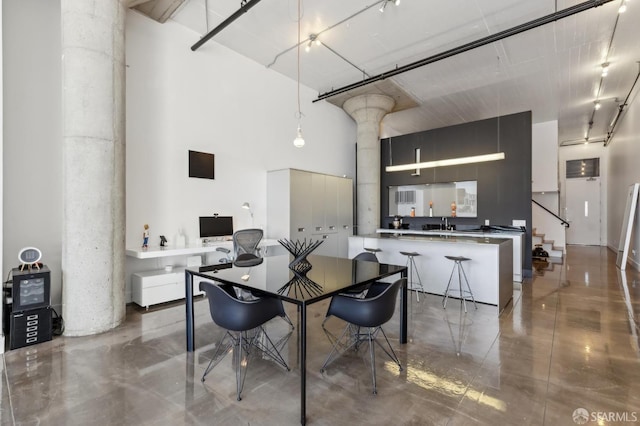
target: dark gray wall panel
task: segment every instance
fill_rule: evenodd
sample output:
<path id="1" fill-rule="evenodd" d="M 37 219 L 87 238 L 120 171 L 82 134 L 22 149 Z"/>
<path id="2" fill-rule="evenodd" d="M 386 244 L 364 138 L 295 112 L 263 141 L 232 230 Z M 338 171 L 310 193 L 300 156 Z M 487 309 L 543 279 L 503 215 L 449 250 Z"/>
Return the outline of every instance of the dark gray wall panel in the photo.
<path id="1" fill-rule="evenodd" d="M 451 218 L 450 222 L 457 225 L 459 229 L 482 225 L 488 219 L 492 225 L 511 225 L 513 220 L 525 220 L 527 224 L 524 268 L 530 274 L 532 268 L 531 257 L 531 166 L 532 162 L 531 149 L 531 111 L 520 113 L 385 139 L 381 139 L 381 227 L 388 227 L 391 219 L 388 215 L 388 186 L 471 180 L 478 181 L 478 218 Z M 505 152 L 505 160 L 482 163 L 426 169 L 421 170 L 420 176 L 411 176 L 411 172 L 386 172 L 384 166 L 414 163 L 415 148 L 421 148 L 421 161 L 428 161 L 501 152 Z M 417 218 L 404 218 L 415 229 L 420 229 L 424 223 L 440 223 L 440 218 Z"/>

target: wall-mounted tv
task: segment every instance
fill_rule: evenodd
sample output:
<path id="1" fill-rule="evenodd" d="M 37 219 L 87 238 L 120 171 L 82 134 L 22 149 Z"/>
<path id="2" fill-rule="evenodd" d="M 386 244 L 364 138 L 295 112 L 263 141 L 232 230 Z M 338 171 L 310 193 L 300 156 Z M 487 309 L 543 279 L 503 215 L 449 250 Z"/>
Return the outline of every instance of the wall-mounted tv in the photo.
<path id="1" fill-rule="evenodd" d="M 195 151 L 189 150 L 189 177 L 209 179 L 214 179 L 215 173 L 214 154 Z"/>
<path id="2" fill-rule="evenodd" d="M 200 217 L 199 220 L 200 238 L 223 237 L 228 237 L 233 235 L 233 220 L 232 216 L 212 216 L 210 217 Z"/>

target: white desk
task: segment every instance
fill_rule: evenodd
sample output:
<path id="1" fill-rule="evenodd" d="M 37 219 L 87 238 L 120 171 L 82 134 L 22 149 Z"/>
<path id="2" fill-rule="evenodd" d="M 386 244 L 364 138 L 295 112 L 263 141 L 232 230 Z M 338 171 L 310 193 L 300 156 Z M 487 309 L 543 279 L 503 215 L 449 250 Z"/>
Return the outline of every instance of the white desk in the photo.
<path id="1" fill-rule="evenodd" d="M 181 299 L 185 297 L 184 281 L 185 277 L 185 267 L 175 267 L 171 270 L 157 269 L 139 272 L 131 274 L 131 300 L 140 306 L 147 308 L 152 305 Z M 137 259 L 154 259 L 170 257 L 199 255 L 216 252 L 218 248 L 225 248 L 233 252 L 233 241 L 214 241 L 206 245 L 192 245 L 184 247 L 161 246 L 153 246 L 146 248 L 131 248 L 126 250 L 126 256 Z M 259 245 L 263 256 L 279 253 L 281 246 L 275 239 L 263 239 Z M 194 279 L 193 283 L 195 295 L 199 294 L 199 280 Z"/>

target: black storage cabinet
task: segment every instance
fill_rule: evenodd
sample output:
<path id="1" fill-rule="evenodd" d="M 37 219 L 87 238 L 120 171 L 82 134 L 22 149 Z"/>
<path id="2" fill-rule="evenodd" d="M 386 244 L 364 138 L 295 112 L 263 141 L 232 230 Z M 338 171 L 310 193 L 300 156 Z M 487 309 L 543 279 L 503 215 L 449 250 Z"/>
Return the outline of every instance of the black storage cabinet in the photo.
<path id="1" fill-rule="evenodd" d="M 33 267 L 22 270 L 17 267 L 12 270 L 12 285 L 5 289 L 5 330 L 9 335 L 9 349 L 15 349 L 32 345 L 52 339 L 52 310 L 50 304 L 50 271 L 45 265 L 38 269 Z"/>

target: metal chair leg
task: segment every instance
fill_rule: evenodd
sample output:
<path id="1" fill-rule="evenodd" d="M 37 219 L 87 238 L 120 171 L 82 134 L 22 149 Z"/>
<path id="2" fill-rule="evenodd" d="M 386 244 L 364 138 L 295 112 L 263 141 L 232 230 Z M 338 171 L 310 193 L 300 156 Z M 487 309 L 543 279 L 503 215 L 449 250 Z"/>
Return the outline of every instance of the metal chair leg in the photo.
<path id="1" fill-rule="evenodd" d="M 246 376 L 246 372 L 248 364 L 248 353 L 246 358 L 243 357 L 243 339 L 247 338 L 242 336 L 244 332 L 240 332 L 237 339 L 236 344 L 236 372 L 237 394 L 237 401 L 241 401 L 241 393 L 243 389 L 244 384 L 244 380 Z M 244 363 L 244 369 L 242 368 Z"/>
<path id="2" fill-rule="evenodd" d="M 455 263 L 454 266 L 452 269 L 448 283 L 446 288 L 444 297 L 443 298 L 443 308 L 447 309 L 446 308 L 446 303 L 449 296 L 450 288 L 451 283 L 453 275 L 455 271 Z"/>
<path id="3" fill-rule="evenodd" d="M 477 305 L 469 284 L 466 274 L 463 268 L 462 269 L 462 273 L 464 277 L 466 285 L 467 285 L 468 291 L 471 297 L 475 307 L 475 309 L 477 309 Z"/>
<path id="4" fill-rule="evenodd" d="M 376 379 L 375 355 L 374 337 L 372 335 L 371 328 L 369 328 L 368 333 L 368 339 L 370 351 L 370 356 L 372 376 L 373 386 L 373 395 L 377 394 Z"/>
<path id="5" fill-rule="evenodd" d="M 211 370 L 222 361 L 226 355 L 227 350 L 232 347 L 232 344 L 225 342 L 230 335 L 229 332 L 225 332 L 225 333 L 218 343 L 215 351 L 201 379 L 201 382 L 204 382 L 206 377 Z M 221 350 L 222 347 L 225 350 Z M 217 359 L 215 358 L 220 357 Z"/>

